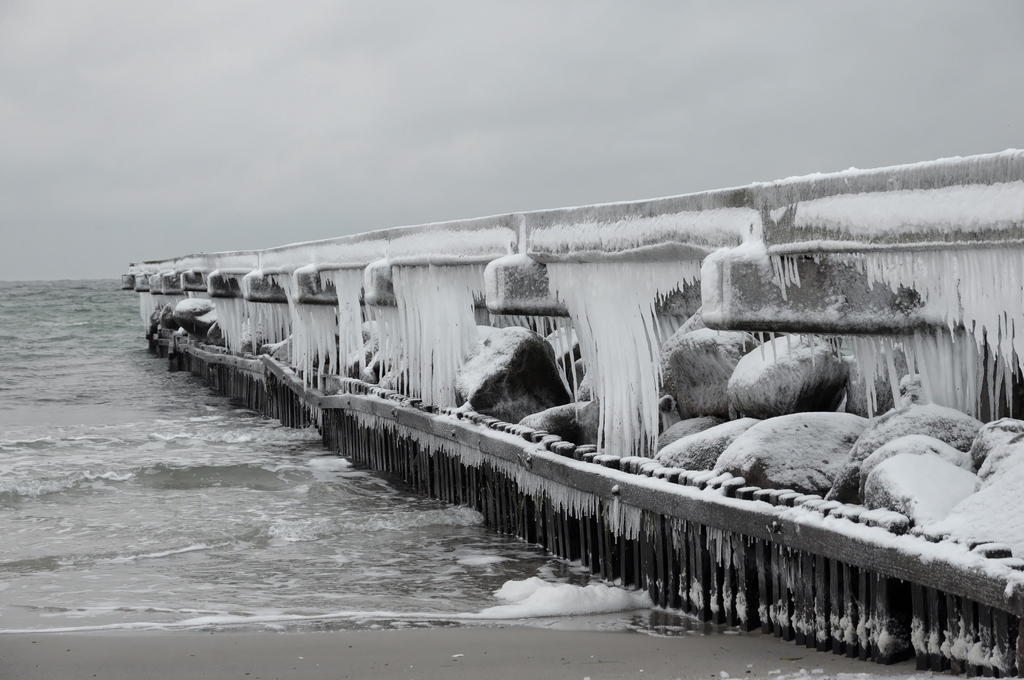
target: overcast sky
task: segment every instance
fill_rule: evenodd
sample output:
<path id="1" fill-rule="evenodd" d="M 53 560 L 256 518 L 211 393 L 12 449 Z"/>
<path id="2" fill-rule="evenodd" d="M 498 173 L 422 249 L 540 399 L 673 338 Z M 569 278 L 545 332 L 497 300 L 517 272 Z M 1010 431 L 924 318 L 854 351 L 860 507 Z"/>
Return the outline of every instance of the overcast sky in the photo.
<path id="1" fill-rule="evenodd" d="M 125 271 L 129 261 L 207 251 L 265 247 L 394 226 L 515 211 L 671 195 L 854 166 L 863 168 L 1024 147 L 1024 2 L 533 2 L 269 2 L 206 0 L 190 2 L 0 0 L 0 279 L 111 277 Z"/>

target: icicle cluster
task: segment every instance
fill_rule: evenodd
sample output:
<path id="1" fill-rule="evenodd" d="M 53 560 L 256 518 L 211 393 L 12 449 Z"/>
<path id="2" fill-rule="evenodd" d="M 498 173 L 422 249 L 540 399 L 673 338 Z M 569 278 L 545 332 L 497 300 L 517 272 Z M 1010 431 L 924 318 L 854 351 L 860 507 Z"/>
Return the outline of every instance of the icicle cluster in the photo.
<path id="1" fill-rule="evenodd" d="M 392 271 L 394 289 L 398 305 L 399 332 L 408 367 L 409 394 L 439 407 L 456 406 L 455 385 L 457 371 L 478 341 L 475 312 L 475 299 L 483 288 L 484 264 L 452 266 L 410 266 L 394 267 Z"/>
<path id="2" fill-rule="evenodd" d="M 144 327 L 149 329 L 150 319 L 152 315 L 156 310 L 158 306 L 154 295 L 149 292 L 139 292 L 139 310 L 141 321 Z"/>
<path id="3" fill-rule="evenodd" d="M 258 351 L 259 347 L 265 344 L 275 344 L 286 340 L 291 334 L 291 314 L 287 303 L 250 302 L 250 325 L 252 333 L 254 351 Z"/>
<path id="4" fill-rule="evenodd" d="M 664 294 L 685 283 L 694 282 L 699 275 L 700 261 L 678 261 L 674 262 L 611 262 L 586 264 L 554 263 L 547 265 L 551 288 L 558 298 L 565 301 L 578 336 L 582 355 L 586 361 L 595 397 L 600 399 L 599 445 L 605 450 L 621 455 L 648 454 L 655 450 L 659 424 L 657 400 L 660 379 L 659 352 L 663 339 L 654 308 L 658 293 Z"/>
<path id="5" fill-rule="evenodd" d="M 849 256 L 867 276 L 870 284 L 888 285 L 895 293 L 900 287 L 916 289 L 932 308 L 938 308 L 947 327 L 900 336 L 886 337 L 865 336 L 852 339 L 853 352 L 868 382 L 869 408 L 873 414 L 878 402 L 873 383 L 876 376 L 888 376 L 895 403 L 900 404 L 899 381 L 893 359 L 895 351 L 905 352 L 912 377 L 920 377 L 924 400 L 957 409 L 978 418 L 996 419 L 1001 401 L 1011 407 L 1011 380 L 1024 354 L 1024 251 L 1018 248 L 988 248 L 952 247 L 937 250 L 873 252 Z M 800 286 L 796 256 L 772 256 L 772 263 L 776 281 L 783 291 L 790 285 Z M 1023 329 L 1018 338 L 1016 328 Z"/>
<path id="6" fill-rule="evenodd" d="M 322 276 L 328 277 L 334 284 L 338 298 L 337 319 L 341 362 L 342 366 L 348 358 L 356 354 L 358 358 L 360 371 L 365 369 L 364 345 L 362 332 L 363 312 L 360 302 L 364 275 L 363 269 L 351 268 L 322 272 Z"/>
<path id="7" fill-rule="evenodd" d="M 243 352 L 244 335 L 248 329 L 250 322 L 250 304 L 243 298 L 213 298 L 219 324 L 227 346 L 230 351 L 237 354 Z"/>

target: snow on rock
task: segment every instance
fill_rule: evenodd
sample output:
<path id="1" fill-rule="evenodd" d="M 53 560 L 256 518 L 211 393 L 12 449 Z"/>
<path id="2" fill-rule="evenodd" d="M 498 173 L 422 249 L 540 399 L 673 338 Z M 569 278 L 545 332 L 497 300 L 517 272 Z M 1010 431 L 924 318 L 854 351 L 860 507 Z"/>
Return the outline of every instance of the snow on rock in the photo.
<path id="1" fill-rule="evenodd" d="M 793 413 L 813 411 L 834 412 L 841 404 L 847 383 L 849 371 L 848 365 L 836 356 L 829 344 L 811 336 L 790 335 L 777 338 L 748 353 L 740 359 L 728 382 L 727 388 L 730 411 L 738 415 L 765 419 Z"/>
<path id="2" fill-rule="evenodd" d="M 264 354 L 269 355 L 277 361 L 286 365 L 291 365 L 291 350 L 292 340 L 290 336 L 288 338 L 280 342 L 262 345 L 259 349 L 259 354 Z"/>
<path id="3" fill-rule="evenodd" d="M 658 449 L 659 451 L 670 444 L 686 436 L 707 430 L 723 423 L 722 419 L 710 416 L 701 416 L 679 421 L 661 433 L 658 439 Z"/>
<path id="4" fill-rule="evenodd" d="M 969 451 L 982 423 L 974 418 L 954 409 L 934 404 L 914 404 L 886 413 L 871 420 L 870 424 L 850 451 L 849 458 L 826 499 L 849 503 L 858 503 L 859 499 L 861 465 L 865 459 L 886 443 L 908 434 L 928 435 L 964 452 Z"/>
<path id="5" fill-rule="evenodd" d="M 1024 421 L 1008 418 L 1004 418 L 984 424 L 980 429 L 970 449 L 970 453 L 974 466 L 979 470 L 979 474 L 983 479 L 989 476 L 993 467 L 998 460 L 1010 454 L 1014 447 L 1006 451 L 1007 445 L 1016 444 L 1020 435 L 1024 434 Z M 986 468 L 985 475 L 980 472 L 989 457 L 994 457 L 993 463 Z M 1024 444 L 1019 448 L 1024 451 Z"/>
<path id="6" fill-rule="evenodd" d="M 738 436 L 721 454 L 714 469 L 744 477 L 748 484 L 769 488 L 788 488 L 802 493 L 823 494 L 829 490 L 847 458 L 850 450 L 867 425 L 868 420 L 852 414 L 818 412 L 784 415 L 757 423 Z"/>
<path id="7" fill-rule="evenodd" d="M 482 618 L 529 618 L 589 614 L 651 608 L 653 604 L 646 591 L 631 591 L 598 583 L 582 586 L 550 583 L 535 576 L 521 581 L 508 581 L 494 594 L 497 598 L 509 603 L 485 609 L 478 614 Z"/>
<path id="8" fill-rule="evenodd" d="M 974 493 L 977 477 L 970 471 L 938 455 L 931 453 L 898 453 L 879 462 L 867 475 L 863 492 L 864 505 L 871 509 L 887 509 L 904 514 L 919 526 L 944 519 L 956 505 Z"/>
<path id="9" fill-rule="evenodd" d="M 1024 556 L 1024 505 L 1020 501 L 1024 488 L 1024 466 L 1018 465 L 993 478 L 979 490 L 963 499 L 951 510 L 945 518 L 924 527 L 926 533 L 930 535 L 948 536 L 954 539 L 970 539 L 976 541 L 1005 543 L 1011 546 L 1015 556 Z"/>
<path id="10" fill-rule="evenodd" d="M 676 467 L 688 470 L 710 470 L 714 468 L 721 454 L 742 434 L 761 421 L 751 418 L 743 418 L 717 425 L 713 427 L 689 434 L 667 445 L 658 451 L 656 459 L 667 467 Z"/>
<path id="11" fill-rule="evenodd" d="M 599 427 L 599 404 L 593 400 L 586 402 L 576 402 L 550 408 L 540 412 L 525 417 L 518 423 L 539 430 L 543 430 L 560 437 L 564 440 L 580 445 L 597 443 Z"/>
<path id="12" fill-rule="evenodd" d="M 205 341 L 209 331 L 218 318 L 214 304 L 210 299 L 190 298 L 179 302 L 173 311 L 173 319 L 176 325 L 201 341 Z"/>
<path id="13" fill-rule="evenodd" d="M 180 327 L 174 318 L 175 305 L 169 303 L 160 308 L 158 322 L 163 329 L 174 331 L 179 329 Z"/>
<path id="14" fill-rule="evenodd" d="M 527 416 L 571 401 L 571 396 L 565 386 L 555 359 L 555 354 L 550 344 L 539 334 L 523 327 L 508 327 L 492 331 L 471 353 L 457 374 L 456 390 L 459 401 L 468 403 L 474 410 L 508 422 L 517 423 Z"/>
<path id="15" fill-rule="evenodd" d="M 744 332 L 722 332 L 704 328 L 682 334 L 678 331 L 667 340 L 662 349 L 660 360 L 663 368 L 671 378 L 671 384 L 663 382 L 663 394 L 670 388 L 680 417 L 686 419 L 701 416 L 713 416 L 727 418 L 729 414 L 729 400 L 727 394 L 727 386 L 737 364 L 744 355 L 756 346 L 753 336 Z"/>
<path id="16" fill-rule="evenodd" d="M 957 449 L 933 437 L 925 435 L 907 435 L 890 441 L 877 449 L 861 463 L 860 472 L 860 492 L 863 497 L 866 480 L 874 468 L 884 461 L 897 455 L 936 455 L 948 462 L 973 474 L 974 470 L 970 455 Z"/>

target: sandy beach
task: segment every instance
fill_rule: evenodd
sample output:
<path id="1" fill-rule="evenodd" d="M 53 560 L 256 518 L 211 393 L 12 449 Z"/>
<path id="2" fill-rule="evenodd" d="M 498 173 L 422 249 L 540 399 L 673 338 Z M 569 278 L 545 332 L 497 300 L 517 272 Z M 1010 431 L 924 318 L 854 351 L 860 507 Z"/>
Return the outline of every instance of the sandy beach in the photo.
<path id="1" fill-rule="evenodd" d="M 0 677 L 9 680 L 34 678 L 93 679 L 237 678 L 247 680 L 375 678 L 470 679 L 482 678 L 603 680 L 617 678 L 722 678 L 723 671 L 733 677 L 777 678 L 805 671 L 818 678 L 844 672 L 907 676 L 914 672 L 912 661 L 886 667 L 805 649 L 761 634 L 658 637 L 628 632 L 561 631 L 527 627 L 497 627 L 308 633 L 243 632 L 202 633 L 137 633 L 12 634 L 0 637 Z"/>

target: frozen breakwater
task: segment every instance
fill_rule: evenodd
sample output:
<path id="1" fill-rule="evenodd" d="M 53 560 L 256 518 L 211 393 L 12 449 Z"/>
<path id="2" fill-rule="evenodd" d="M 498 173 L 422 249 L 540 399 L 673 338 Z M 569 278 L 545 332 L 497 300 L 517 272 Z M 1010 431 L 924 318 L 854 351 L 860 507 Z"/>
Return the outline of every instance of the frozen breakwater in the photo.
<path id="1" fill-rule="evenodd" d="M 495 530 L 521 537 L 625 587 L 647 590 L 653 601 L 715 623 L 774 635 L 815 649 L 888 663 L 915 655 L 919 669 L 992 676 L 1017 675 L 1024 588 L 1024 514 L 1015 507 L 1024 485 L 1021 402 L 1024 313 L 1024 151 L 798 178 L 663 199 L 514 214 L 387 230 L 260 251 L 205 254 L 133 264 L 122 285 L 137 292 L 152 351 L 288 426 L 318 425 L 325 445 L 363 466 L 392 472 L 421 493 L 478 509 Z"/>

